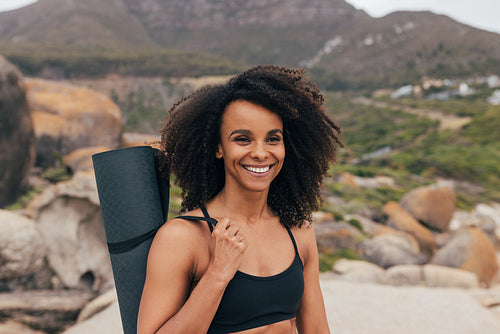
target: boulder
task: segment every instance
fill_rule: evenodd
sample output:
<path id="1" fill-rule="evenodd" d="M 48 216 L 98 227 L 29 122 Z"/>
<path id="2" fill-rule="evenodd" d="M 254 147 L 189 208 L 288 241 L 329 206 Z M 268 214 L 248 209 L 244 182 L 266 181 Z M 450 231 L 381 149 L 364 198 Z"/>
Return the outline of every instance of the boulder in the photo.
<path id="1" fill-rule="evenodd" d="M 423 280 L 422 266 L 418 265 L 398 265 L 387 269 L 385 273 L 385 283 L 396 286 L 407 285 L 419 285 Z"/>
<path id="2" fill-rule="evenodd" d="M 467 270 L 476 274 L 480 282 L 485 285 L 489 286 L 497 274 L 498 270 L 498 262 L 494 246 L 486 234 L 480 229 L 476 227 L 468 227 L 460 229 L 447 244 L 437 252 L 431 262 L 433 264 L 447 266 Z"/>
<path id="3" fill-rule="evenodd" d="M 500 244 L 497 238 L 495 233 L 497 228 L 497 225 L 494 219 L 494 216 L 483 214 L 476 209 L 471 212 L 461 211 L 456 211 L 454 214 L 449 226 L 450 230 L 455 231 L 460 229 L 464 227 L 473 226 L 477 226 L 486 233 L 494 244 Z M 475 208 L 482 206 L 479 205 Z"/>
<path id="4" fill-rule="evenodd" d="M 426 262 L 426 258 L 420 253 L 417 241 L 410 235 L 401 232 L 399 233 L 388 233 L 376 236 L 374 238 L 365 240 L 361 243 L 362 257 L 366 260 L 374 263 L 384 268 L 404 264 L 422 264 Z"/>
<path id="5" fill-rule="evenodd" d="M 18 291 L 11 293 L 0 293 L 0 314 L 4 317 L 22 323 L 49 333 L 59 333 L 65 328 L 73 323 L 80 309 L 92 298 L 92 294 L 87 291 L 75 290 L 60 290 L 56 291 L 46 290 L 34 290 L 32 291 Z"/>
<path id="6" fill-rule="evenodd" d="M 80 322 L 63 332 L 63 334 L 86 334 L 90 333 L 95 334 L 122 334 L 123 332 L 119 309 L 117 301 L 102 311 L 98 313 L 92 317 L 84 321 Z"/>
<path id="7" fill-rule="evenodd" d="M 77 322 L 81 322 L 93 316 L 101 311 L 106 308 L 113 303 L 117 302 L 117 294 L 116 289 L 112 289 L 99 296 L 94 299 L 85 306 L 78 315 Z"/>
<path id="8" fill-rule="evenodd" d="M 438 184 L 438 185 L 420 187 L 412 190 L 403 197 L 400 202 L 401 206 L 411 214 L 415 218 L 430 227 L 439 231 L 446 231 L 454 213 L 456 205 L 456 195 L 451 186 Z"/>
<path id="9" fill-rule="evenodd" d="M 137 133 L 125 132 L 122 137 L 123 143 L 122 142 L 123 147 L 142 146 L 151 146 L 159 149 L 159 143 L 161 139 L 161 136 L 148 134 Z"/>
<path id="10" fill-rule="evenodd" d="M 36 165 L 41 166 L 52 165 L 56 157 L 65 155 L 79 148 L 101 145 L 115 149 L 121 145 L 122 127 L 123 122 L 121 112 L 117 105 L 107 96 L 89 89 L 73 86 L 69 84 L 38 79 L 30 79 L 26 81 L 28 92 L 28 99 L 31 106 L 35 133 L 37 138 Z"/>
<path id="11" fill-rule="evenodd" d="M 388 216 L 388 226 L 407 233 L 415 237 L 419 244 L 421 252 L 429 258 L 436 252 L 436 243 L 432 233 L 411 216 L 407 211 L 396 202 L 388 202 L 383 208 L 383 213 Z"/>
<path id="12" fill-rule="evenodd" d="M 348 221 L 351 219 L 357 220 L 361 225 L 365 233 L 371 236 L 381 235 L 387 233 L 396 233 L 395 229 L 383 224 L 374 221 L 366 217 L 355 214 L 347 215 L 343 218 Z"/>
<path id="13" fill-rule="evenodd" d="M 7 321 L 2 323 L 0 323 L 0 334 L 45 334 L 47 333 L 37 330 L 35 330 L 21 323 L 10 320 Z"/>
<path id="14" fill-rule="evenodd" d="M 361 232 L 356 228 L 345 222 L 338 222 L 332 221 L 328 223 L 326 222 L 313 225 L 315 231 L 317 242 L 319 252 L 324 253 L 333 254 L 336 249 L 358 249 L 358 242 L 364 238 Z"/>
<path id="15" fill-rule="evenodd" d="M 85 170 L 93 170 L 92 154 L 95 154 L 110 150 L 110 148 L 103 146 L 97 146 L 95 147 L 91 147 L 81 148 L 74 151 L 63 157 L 63 162 L 74 174 L 78 171 Z"/>
<path id="16" fill-rule="evenodd" d="M 341 275 L 341 278 L 352 282 L 375 283 L 383 283 L 385 280 L 385 270 L 381 267 L 375 264 L 366 261 L 354 260 L 342 259 L 338 259 L 335 263 L 332 269 L 334 273 Z"/>
<path id="17" fill-rule="evenodd" d="M 430 264 L 428 264 L 423 266 L 423 275 L 426 285 L 432 287 L 450 287 L 463 288 L 468 289 L 479 288 L 479 281 L 476 275 L 472 272 L 460 269 Z"/>
<path id="18" fill-rule="evenodd" d="M 71 180 L 60 182 L 47 188 L 29 203 L 26 209 L 26 213 L 35 219 L 47 247 L 47 256 L 48 262 L 59 278 L 64 286 L 68 288 L 87 287 L 97 291 L 108 290 L 112 285 L 112 273 L 100 208 L 94 175 L 92 171 L 78 171 Z"/>
<path id="19" fill-rule="evenodd" d="M 35 139 L 32 120 L 26 97 L 26 91 L 22 76 L 15 66 L 8 62 L 4 57 L 0 56 L 0 173 L 0 208 L 15 201 L 27 185 L 29 172 L 34 160 L 34 143 Z"/>
<path id="20" fill-rule="evenodd" d="M 44 257 L 46 252 L 43 240 L 36 226 L 34 221 L 23 216 L 12 212 L 0 209 L 0 261 L 1 267 L 0 276 L 0 280 L 10 280 L 30 275 L 41 269 L 44 263 Z"/>
<path id="21" fill-rule="evenodd" d="M 460 269 L 428 264 L 423 266 L 415 265 L 400 265 L 392 267 L 386 270 L 385 275 L 385 283 L 398 286 L 403 285 L 423 285 L 431 287 L 479 288 L 479 282 L 476 276 L 471 272 Z"/>

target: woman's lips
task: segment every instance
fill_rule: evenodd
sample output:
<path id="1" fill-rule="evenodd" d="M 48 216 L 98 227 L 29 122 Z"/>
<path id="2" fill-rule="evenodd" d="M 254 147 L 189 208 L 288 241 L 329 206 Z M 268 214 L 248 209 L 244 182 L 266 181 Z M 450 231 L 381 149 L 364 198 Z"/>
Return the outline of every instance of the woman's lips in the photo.
<path id="1" fill-rule="evenodd" d="M 274 164 L 272 165 L 262 166 L 256 167 L 258 166 L 252 166 L 242 165 L 242 166 L 244 169 L 253 173 L 260 174 L 264 174 L 268 172 Z"/>

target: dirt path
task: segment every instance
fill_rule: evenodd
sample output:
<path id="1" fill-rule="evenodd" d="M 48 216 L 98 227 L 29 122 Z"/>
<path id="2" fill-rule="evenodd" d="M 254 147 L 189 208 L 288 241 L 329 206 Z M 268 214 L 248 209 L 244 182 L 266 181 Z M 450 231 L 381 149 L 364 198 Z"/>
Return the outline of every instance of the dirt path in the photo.
<path id="1" fill-rule="evenodd" d="M 407 106 L 395 104 L 391 104 L 386 102 L 378 101 L 363 97 L 358 97 L 353 99 L 353 102 L 361 104 L 368 106 L 372 106 L 380 108 L 389 108 L 395 110 L 401 110 L 408 113 L 422 117 L 434 120 L 438 120 L 440 123 L 439 129 L 442 130 L 448 129 L 452 130 L 456 130 L 461 128 L 472 121 L 472 117 L 462 117 L 454 115 L 446 114 L 438 111 L 427 109 L 416 108 L 412 108 Z"/>

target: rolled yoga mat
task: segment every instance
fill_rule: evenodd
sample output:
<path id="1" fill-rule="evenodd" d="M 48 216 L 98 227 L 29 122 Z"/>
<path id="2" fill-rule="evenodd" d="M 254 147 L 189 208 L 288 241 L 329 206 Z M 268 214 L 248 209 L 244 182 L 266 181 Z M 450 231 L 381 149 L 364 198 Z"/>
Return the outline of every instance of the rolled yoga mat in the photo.
<path id="1" fill-rule="evenodd" d="M 136 333 L 138 311 L 146 274 L 146 266 L 149 249 L 155 233 L 168 218 L 169 194 L 168 182 L 159 177 L 155 154 L 158 150 L 148 146 L 138 146 L 122 149 L 118 149 L 96 154 L 92 156 L 105 232 L 109 250 L 124 333 L 129 334 Z"/>

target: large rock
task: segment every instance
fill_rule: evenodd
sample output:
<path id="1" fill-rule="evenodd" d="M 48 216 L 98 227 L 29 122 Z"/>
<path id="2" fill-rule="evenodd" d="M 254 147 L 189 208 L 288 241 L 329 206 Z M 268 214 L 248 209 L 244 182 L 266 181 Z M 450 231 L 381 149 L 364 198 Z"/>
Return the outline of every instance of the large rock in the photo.
<path id="1" fill-rule="evenodd" d="M 339 222 L 332 221 L 328 222 L 323 222 L 319 224 L 313 225 L 316 235 L 318 248 L 321 253 L 333 254 L 338 249 L 357 249 L 359 240 L 363 239 L 362 233 L 356 228 L 345 222 Z"/>
<path id="2" fill-rule="evenodd" d="M 63 157 L 63 162 L 74 174 L 78 171 L 89 170 L 93 170 L 92 155 L 106 151 L 110 150 L 110 148 L 103 146 L 97 146 L 95 147 L 87 147 L 78 149 L 68 154 Z"/>
<path id="3" fill-rule="evenodd" d="M 40 269 L 44 263 L 44 257 L 46 252 L 44 243 L 42 237 L 37 229 L 34 221 L 18 214 L 0 209 L 0 262 L 1 266 L 0 275 L 0 280 L 10 280 L 32 274 Z"/>
<path id="4" fill-rule="evenodd" d="M 436 243 L 432 233 L 411 216 L 411 215 L 396 202 L 388 202 L 383 208 L 383 213 L 388 216 L 388 225 L 396 229 L 407 233 L 415 237 L 419 244 L 421 252 L 429 258 L 436 252 Z"/>
<path id="5" fill-rule="evenodd" d="M 381 267 L 375 264 L 366 261 L 354 260 L 342 259 L 338 259 L 335 263 L 332 269 L 335 274 L 341 275 L 341 278 L 352 282 L 375 283 L 385 283 L 385 270 Z"/>
<path id="6" fill-rule="evenodd" d="M 112 284 L 112 274 L 98 198 L 94 174 L 90 171 L 80 171 L 75 174 L 71 180 L 62 182 L 49 187 L 31 201 L 26 209 L 26 213 L 33 217 L 37 223 L 47 246 L 47 256 L 50 267 L 55 271 L 65 287 L 73 288 L 89 286 L 93 289 L 101 291 L 109 289 Z"/>
<path id="7" fill-rule="evenodd" d="M 357 221 L 361 224 L 363 232 L 371 236 L 381 235 L 387 233 L 396 233 L 395 229 L 383 224 L 374 221 L 361 215 L 353 214 L 351 215 L 347 215 L 344 217 L 346 221 L 353 219 Z"/>
<path id="8" fill-rule="evenodd" d="M 409 212 L 414 217 L 428 226 L 439 231 L 446 231 L 454 213 L 456 205 L 456 195 L 451 186 L 438 184 L 438 185 L 420 187 L 413 190 L 406 194 L 400 201 L 401 206 Z"/>
<path id="9" fill-rule="evenodd" d="M 125 132 L 122 138 L 123 141 L 122 145 L 123 147 L 144 146 L 151 146 L 159 149 L 159 144 L 161 140 L 161 136 L 157 135 L 145 134 L 139 133 Z"/>
<path id="10" fill-rule="evenodd" d="M 425 263 L 426 259 L 419 251 L 418 243 L 416 241 L 412 236 L 401 232 L 397 233 L 388 233 L 377 236 L 371 239 L 366 240 L 361 243 L 362 257 L 366 260 L 374 263 L 384 268 L 404 264 L 421 264 Z"/>
<path id="11" fill-rule="evenodd" d="M 35 140 L 32 121 L 27 102 L 24 82 L 19 71 L 3 57 L 0 55 L 0 208 L 15 201 L 18 196 L 27 184 L 27 177 L 34 158 L 34 140 Z"/>
<path id="12" fill-rule="evenodd" d="M 424 285 L 432 287 L 445 287 L 468 288 L 479 288 L 479 282 L 476 276 L 472 273 L 468 271 L 460 269 L 441 266 L 428 264 L 423 266 L 415 265 L 400 265 L 392 267 L 386 270 L 384 283 L 392 285 Z"/>
<path id="13" fill-rule="evenodd" d="M 92 298 L 92 294 L 88 291 L 74 290 L 61 290 L 57 291 L 43 290 L 38 290 L 34 291 L 19 291 L 12 293 L 0 293 L 0 314 L 4 318 L 12 319 L 17 322 L 24 323 L 34 328 L 40 329 L 49 333 L 59 333 L 65 328 L 72 324 L 78 313 L 87 302 Z"/>
<path id="14" fill-rule="evenodd" d="M 77 319 L 77 323 L 83 321 L 93 316 L 106 308 L 113 303 L 117 302 L 117 294 L 116 289 L 111 289 L 94 299 L 85 306 L 80 312 Z"/>
<path id="15" fill-rule="evenodd" d="M 2 323 L 0 323 L 0 334 L 46 334 L 45 332 L 34 330 L 28 326 L 21 323 L 10 320 L 7 321 Z"/>
<path id="16" fill-rule="evenodd" d="M 117 302 L 115 302 L 102 311 L 98 313 L 92 317 L 84 321 L 80 322 L 63 332 L 63 334 L 86 334 L 90 333 L 95 334 L 123 334 L 122 324 L 121 321 L 119 308 Z"/>
<path id="17" fill-rule="evenodd" d="M 37 142 L 36 165 L 51 165 L 57 156 L 65 155 L 79 148 L 101 145 L 115 149 L 121 145 L 122 127 L 122 116 L 119 108 L 111 99 L 100 93 L 91 90 L 62 83 L 38 79 L 30 79 L 26 81 L 28 89 L 28 98 L 32 109 L 34 126 Z"/>
<path id="18" fill-rule="evenodd" d="M 453 238 L 442 248 L 438 251 L 430 263 L 464 269 L 472 272 L 476 274 L 480 282 L 486 285 L 491 284 L 498 271 L 498 262 L 495 249 L 487 235 L 480 229 L 476 227 L 469 227 L 459 230 Z"/>

